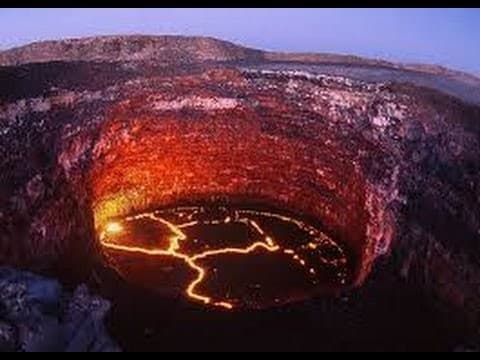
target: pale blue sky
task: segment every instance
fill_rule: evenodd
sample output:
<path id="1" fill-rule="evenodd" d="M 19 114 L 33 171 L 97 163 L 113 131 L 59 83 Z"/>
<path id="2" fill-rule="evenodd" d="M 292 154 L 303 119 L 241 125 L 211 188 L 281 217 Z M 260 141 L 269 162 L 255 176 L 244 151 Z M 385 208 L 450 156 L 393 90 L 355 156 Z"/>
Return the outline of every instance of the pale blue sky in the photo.
<path id="1" fill-rule="evenodd" d="M 4 49 L 38 40 L 106 34 L 175 34 L 212 36 L 263 49 L 304 52 L 329 52 L 355 54 L 401 61 L 435 63 L 480 74 L 480 9 L 474 9 L 0 9 L 0 48 Z"/>

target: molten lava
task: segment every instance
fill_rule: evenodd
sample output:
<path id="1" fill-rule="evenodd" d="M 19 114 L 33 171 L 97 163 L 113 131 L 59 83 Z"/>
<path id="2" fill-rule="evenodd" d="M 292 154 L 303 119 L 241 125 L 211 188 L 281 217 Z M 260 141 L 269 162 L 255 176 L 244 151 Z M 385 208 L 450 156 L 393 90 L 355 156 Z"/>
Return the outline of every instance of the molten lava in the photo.
<path id="1" fill-rule="evenodd" d="M 303 222 L 287 216 L 270 212 L 246 209 L 238 210 L 228 213 L 223 212 L 214 214 L 206 212 L 203 207 L 183 207 L 170 210 L 163 210 L 140 214 L 109 222 L 100 235 L 100 241 L 106 252 L 110 254 L 112 265 L 119 253 L 124 256 L 130 254 L 140 254 L 150 257 L 171 258 L 180 260 L 196 273 L 196 277 L 186 285 L 184 291 L 189 298 L 207 305 L 230 309 L 250 302 L 238 297 L 232 299 L 231 290 L 217 291 L 221 294 L 207 294 L 199 292 L 198 287 L 209 281 L 209 268 L 203 262 L 235 255 L 249 258 L 266 253 L 280 261 L 288 261 L 290 267 L 301 268 L 302 278 L 306 278 L 315 287 L 318 283 L 318 274 L 329 266 L 334 280 L 338 285 L 345 285 L 348 275 L 347 258 L 343 249 L 319 230 Z M 214 238 L 226 231 L 233 231 L 237 240 L 228 239 L 209 241 L 208 237 L 209 231 Z M 223 284 L 220 288 L 231 289 L 238 284 Z M 122 267 L 113 265 L 121 274 L 126 272 Z M 239 246 L 226 246 L 225 241 L 228 245 L 234 242 L 240 242 Z M 284 235 L 289 233 L 292 239 L 286 239 Z M 218 268 L 213 268 L 213 273 L 218 273 Z M 296 236 L 304 239 L 298 242 Z M 247 266 L 242 273 L 249 270 Z M 262 287 L 258 284 L 253 285 L 257 287 Z M 276 304 L 281 300 L 275 299 Z M 291 229 L 296 228 L 297 233 Z M 262 271 L 257 265 L 257 270 Z"/>

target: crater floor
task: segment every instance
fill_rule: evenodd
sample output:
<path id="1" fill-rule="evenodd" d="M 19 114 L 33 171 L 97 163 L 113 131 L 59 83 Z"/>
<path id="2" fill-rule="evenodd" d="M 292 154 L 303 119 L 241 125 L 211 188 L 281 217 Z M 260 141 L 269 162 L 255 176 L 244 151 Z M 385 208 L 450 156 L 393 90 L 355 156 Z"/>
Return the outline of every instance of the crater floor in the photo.
<path id="1" fill-rule="evenodd" d="M 100 235 L 101 243 L 108 261 L 125 279 L 158 291 L 164 294 L 184 294 L 193 301 L 226 309 L 241 308 L 261 308 L 303 299 L 320 291 L 332 291 L 346 284 L 350 276 L 349 261 L 346 250 L 317 228 L 295 218 L 280 213 L 250 208 L 239 208 L 190 206 L 172 208 L 137 214 L 113 220 L 108 223 Z"/>

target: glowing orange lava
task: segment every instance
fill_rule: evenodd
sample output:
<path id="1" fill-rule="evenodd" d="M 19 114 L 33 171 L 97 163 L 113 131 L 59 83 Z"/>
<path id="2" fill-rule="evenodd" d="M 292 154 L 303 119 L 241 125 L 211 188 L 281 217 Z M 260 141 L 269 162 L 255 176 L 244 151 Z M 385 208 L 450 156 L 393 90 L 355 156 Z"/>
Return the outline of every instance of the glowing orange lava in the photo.
<path id="1" fill-rule="evenodd" d="M 292 223 L 312 234 L 316 231 L 304 223 L 294 219 L 276 214 L 264 212 L 256 212 L 252 210 L 237 211 L 235 215 L 235 220 L 228 216 L 221 220 L 210 220 L 206 223 L 215 225 L 222 224 L 227 224 L 234 221 L 243 223 L 249 225 L 259 235 L 264 239 L 261 241 L 257 241 L 246 247 L 239 248 L 233 247 L 226 247 L 218 249 L 205 251 L 197 254 L 191 255 L 186 254 L 180 250 L 181 246 L 180 243 L 188 240 L 187 235 L 181 230 L 201 223 L 197 220 L 176 224 L 152 213 L 146 213 L 125 218 L 124 221 L 129 221 L 147 218 L 161 223 L 165 225 L 171 230 L 174 235 L 168 239 L 168 249 L 156 248 L 147 248 L 139 246 L 135 246 L 118 244 L 113 241 L 124 229 L 120 222 L 112 222 L 108 224 L 100 235 L 100 240 L 103 247 L 113 250 L 132 253 L 138 253 L 151 256 L 168 256 L 180 259 L 186 263 L 189 267 L 197 273 L 196 278 L 191 281 L 186 288 L 185 293 L 192 299 L 210 305 L 231 310 L 235 304 L 225 301 L 217 301 L 206 295 L 199 294 L 196 290 L 197 286 L 205 280 L 206 274 L 206 270 L 198 264 L 198 260 L 204 259 L 208 257 L 226 254 L 249 254 L 254 252 L 259 249 L 262 249 L 272 253 L 281 250 L 281 247 L 269 236 L 265 232 L 257 222 L 247 217 L 241 217 L 241 215 L 257 215 L 268 216 Z M 303 267 L 307 267 L 307 262 L 303 259 L 292 249 L 282 249 L 285 254 L 291 255 L 292 259 Z M 312 267 L 306 272 L 311 275 L 315 275 L 315 271 Z M 310 248 L 316 248 L 317 244 L 310 243 L 306 245 Z"/>

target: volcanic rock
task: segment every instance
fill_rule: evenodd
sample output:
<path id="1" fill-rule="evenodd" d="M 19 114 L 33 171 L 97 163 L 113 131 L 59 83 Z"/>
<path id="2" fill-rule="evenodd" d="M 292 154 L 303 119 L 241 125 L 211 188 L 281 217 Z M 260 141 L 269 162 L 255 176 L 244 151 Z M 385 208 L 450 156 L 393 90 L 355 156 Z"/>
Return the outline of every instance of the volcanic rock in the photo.
<path id="1" fill-rule="evenodd" d="M 118 347 L 108 336 L 103 326 L 103 319 L 109 309 L 109 303 L 102 299 L 91 295 L 85 286 L 79 286 L 72 295 L 62 289 L 57 281 L 4 267 L 0 269 L 0 351 L 25 351 L 29 352 L 46 351 L 118 351 Z"/>
<path id="2" fill-rule="evenodd" d="M 0 263 L 42 272 L 56 270 L 61 280 L 80 281 L 88 277 L 99 258 L 98 233 L 109 218 L 157 206 L 221 196 L 233 199 L 255 199 L 321 220 L 329 233 L 349 246 L 356 260 L 356 277 L 351 289 L 368 285 L 372 270 L 390 274 L 381 280 L 397 278 L 427 297 L 449 318 L 474 331 L 480 327 L 480 127 L 480 79 L 449 70 L 330 55 L 275 54 L 241 47 L 211 38 L 121 36 L 38 43 L 0 53 L 0 167 Z M 10 323 L 0 325 L 1 338 L 9 348 Z M 89 342 L 79 335 L 78 345 Z M 53 329 L 60 325 L 52 321 L 48 326 Z M 79 327 L 92 328 L 88 322 Z"/>

